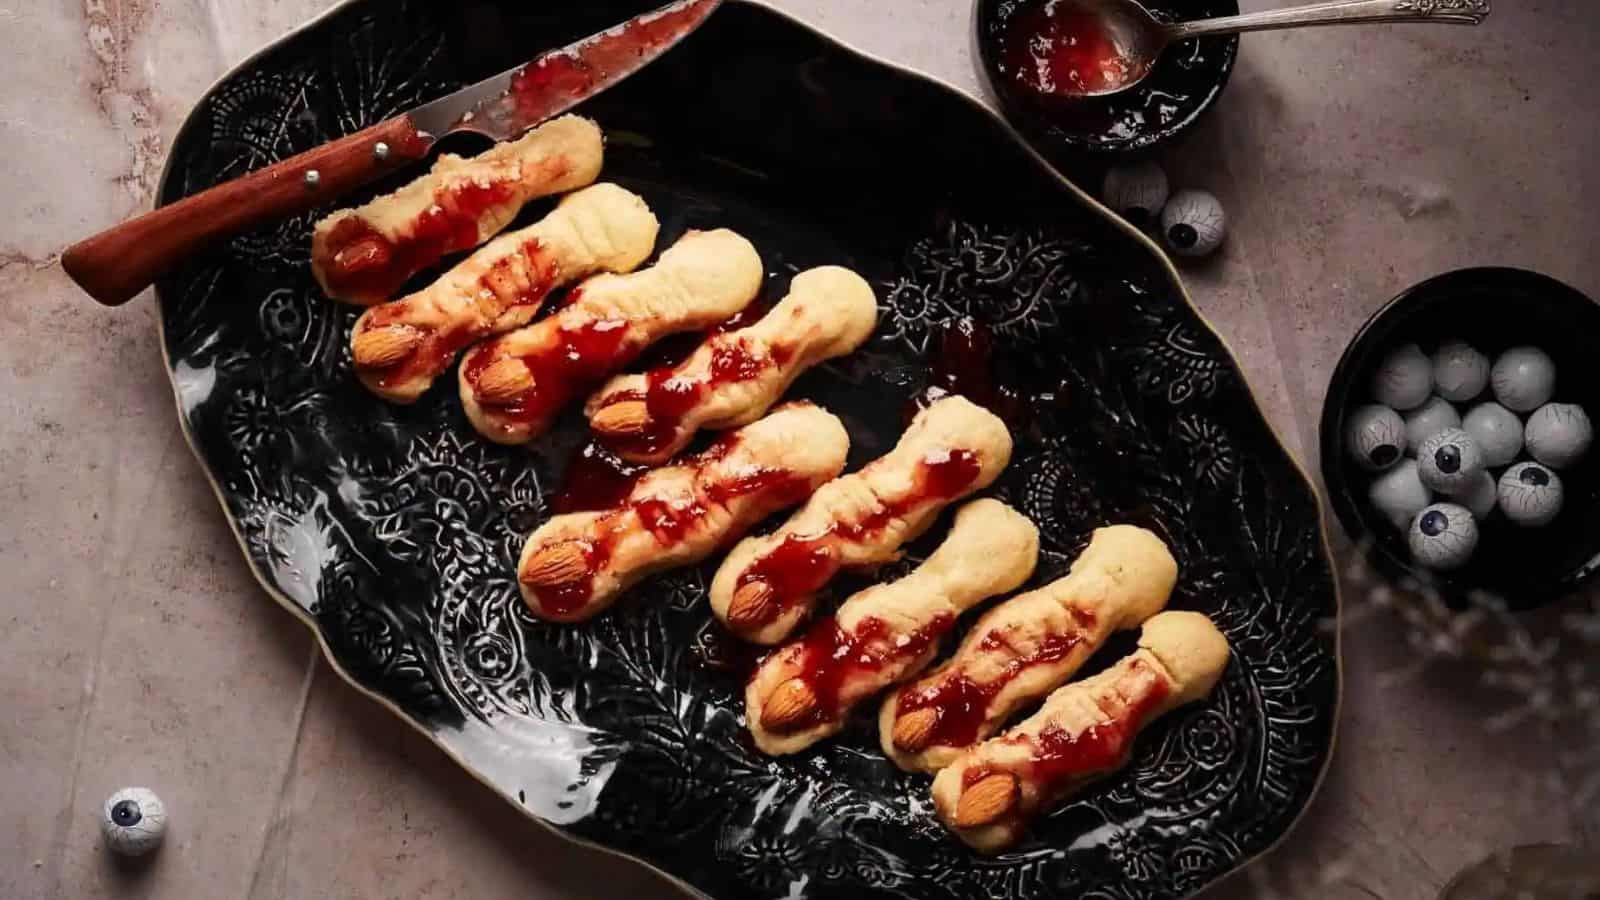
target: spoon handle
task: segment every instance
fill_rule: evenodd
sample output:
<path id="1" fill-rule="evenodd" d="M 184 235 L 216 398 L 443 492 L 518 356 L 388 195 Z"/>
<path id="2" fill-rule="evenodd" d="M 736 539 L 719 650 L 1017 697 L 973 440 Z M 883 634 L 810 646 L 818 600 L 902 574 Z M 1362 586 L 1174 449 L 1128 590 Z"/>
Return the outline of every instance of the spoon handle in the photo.
<path id="1" fill-rule="evenodd" d="M 1176 23 L 1165 28 L 1166 35 L 1174 42 L 1205 35 L 1231 34 L 1249 31 L 1280 29 L 1314 25 L 1352 24 L 1387 22 L 1427 22 L 1472 25 L 1480 24 L 1490 14 L 1490 0 L 1343 0 L 1239 15 Z"/>

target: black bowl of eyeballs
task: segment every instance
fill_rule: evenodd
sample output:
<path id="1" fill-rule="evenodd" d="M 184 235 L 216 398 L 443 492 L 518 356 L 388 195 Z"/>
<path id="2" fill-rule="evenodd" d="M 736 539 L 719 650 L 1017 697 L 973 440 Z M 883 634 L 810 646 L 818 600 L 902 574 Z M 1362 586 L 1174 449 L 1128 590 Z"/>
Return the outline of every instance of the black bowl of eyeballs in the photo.
<path id="1" fill-rule="evenodd" d="M 1321 419 L 1320 438 L 1323 477 L 1332 507 L 1353 540 L 1364 546 L 1376 567 L 1390 576 L 1430 586 L 1454 603 L 1480 591 L 1520 610 L 1537 606 L 1566 594 L 1600 569 L 1600 450 L 1593 449 L 1595 417 L 1600 417 L 1600 306 L 1570 286 L 1536 273 L 1502 267 L 1454 271 L 1421 283 L 1393 299 L 1369 320 L 1350 343 L 1332 375 Z"/>

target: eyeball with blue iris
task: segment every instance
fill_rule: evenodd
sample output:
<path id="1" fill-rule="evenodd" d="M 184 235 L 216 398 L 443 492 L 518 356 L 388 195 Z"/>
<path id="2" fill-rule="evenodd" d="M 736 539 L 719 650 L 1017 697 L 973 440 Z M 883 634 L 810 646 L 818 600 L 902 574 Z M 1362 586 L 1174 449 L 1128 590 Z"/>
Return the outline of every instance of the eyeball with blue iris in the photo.
<path id="1" fill-rule="evenodd" d="M 141 856 L 155 850 L 163 840 L 167 823 L 167 815 L 164 805 L 153 791 L 142 787 L 130 787 L 116 791 L 105 801 L 101 823 L 101 828 L 109 848 L 120 855 Z"/>
<path id="2" fill-rule="evenodd" d="M 1483 521 L 1496 508 L 1498 497 L 1498 489 L 1495 477 L 1486 471 L 1479 475 L 1476 481 L 1466 490 L 1454 498 L 1467 508 L 1477 521 Z"/>
<path id="3" fill-rule="evenodd" d="M 1459 341 L 1448 341 L 1439 347 L 1433 357 L 1433 376 L 1436 392 L 1446 400 L 1461 403 L 1471 400 L 1483 392 L 1489 380 L 1490 364 L 1487 356 L 1466 343 Z"/>
<path id="4" fill-rule="evenodd" d="M 1404 532 L 1418 512 L 1428 505 L 1432 499 L 1431 493 L 1422 483 L 1418 475 L 1418 465 L 1415 460 L 1405 459 L 1397 465 L 1376 477 L 1369 487 L 1369 500 L 1399 531 Z"/>
<path id="5" fill-rule="evenodd" d="M 1525 429 L 1525 444 L 1530 454 L 1544 465 L 1555 468 L 1567 468 L 1581 460 L 1590 447 L 1593 437 L 1592 423 L 1583 408 L 1575 404 L 1549 403 L 1539 408 L 1529 417 Z"/>
<path id="6" fill-rule="evenodd" d="M 1508 349 L 1496 360 L 1491 373 L 1491 381 L 1496 399 L 1510 410 L 1523 413 L 1532 411 L 1550 400 L 1554 393 L 1556 375 L 1555 364 L 1545 352 L 1533 346 L 1521 346 Z"/>
<path id="7" fill-rule="evenodd" d="M 1405 421 L 1394 410 L 1378 405 L 1365 405 L 1353 410 L 1347 425 L 1347 449 L 1354 460 L 1366 470 L 1379 471 L 1389 468 L 1401 459 L 1406 445 Z"/>
<path id="8" fill-rule="evenodd" d="M 1407 541 L 1413 557 L 1420 564 L 1432 570 L 1443 571 L 1460 567 L 1470 559 L 1478 543 L 1479 531 L 1470 511 L 1464 507 L 1453 503 L 1440 503 L 1426 507 L 1413 520 Z"/>
<path id="9" fill-rule="evenodd" d="M 1183 190 L 1173 194 L 1161 215 L 1162 234 L 1168 248 L 1181 256 L 1200 257 L 1214 252 L 1224 240 L 1227 228 L 1227 218 L 1223 206 L 1213 194 L 1199 190 Z"/>
<path id="10" fill-rule="evenodd" d="M 1461 416 L 1448 401 L 1435 395 L 1422 405 L 1404 415 L 1408 451 L 1414 454 L 1417 447 L 1434 435 L 1446 430 L 1461 427 Z"/>
<path id="11" fill-rule="evenodd" d="M 1486 469 L 1484 454 L 1475 440 L 1466 432 L 1460 429 L 1449 429 L 1433 436 L 1420 445 L 1417 452 L 1419 475 L 1424 485 L 1433 490 L 1454 496 L 1470 489 Z"/>
<path id="12" fill-rule="evenodd" d="M 1428 358 L 1416 344 L 1407 344 L 1394 350 L 1383 359 L 1373 377 L 1372 390 L 1374 399 L 1379 403 L 1397 410 L 1411 410 L 1425 403 L 1432 393 L 1432 365 Z"/>
<path id="13" fill-rule="evenodd" d="M 1102 196 L 1108 206 L 1135 226 L 1142 228 L 1156 221 L 1166 204 L 1169 196 L 1169 181 L 1164 171 L 1154 161 L 1110 168 L 1105 178 Z"/>
<path id="14" fill-rule="evenodd" d="M 1494 468 L 1508 465 L 1514 461 L 1523 448 L 1524 430 L 1522 421 L 1512 412 L 1497 402 L 1489 401 L 1471 408 L 1463 419 L 1461 427 L 1477 442 L 1484 453 L 1486 466 Z"/>
<path id="15" fill-rule="evenodd" d="M 1511 467 L 1501 476 L 1498 486 L 1498 498 L 1500 507 L 1510 521 L 1525 527 L 1539 527 L 1548 524 L 1560 513 L 1564 498 L 1564 490 L 1560 478 L 1548 468 L 1536 462 L 1523 462 Z"/>

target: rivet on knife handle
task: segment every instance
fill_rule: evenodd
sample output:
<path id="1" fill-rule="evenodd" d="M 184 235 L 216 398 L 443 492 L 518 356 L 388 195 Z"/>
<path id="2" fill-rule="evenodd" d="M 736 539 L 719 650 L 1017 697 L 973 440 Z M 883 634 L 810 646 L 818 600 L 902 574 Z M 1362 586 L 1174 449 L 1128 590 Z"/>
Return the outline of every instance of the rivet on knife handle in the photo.
<path id="1" fill-rule="evenodd" d="M 151 285 L 159 276 L 216 239 L 320 206 L 343 193 L 425 156 L 434 139 L 418 131 L 407 116 L 400 116 L 165 206 L 114 227 L 69 247 L 62 256 L 63 268 L 86 292 L 105 305 L 121 305 Z M 381 155 L 375 148 L 381 144 L 388 148 Z"/>
<path id="2" fill-rule="evenodd" d="M 458 131 L 476 132 L 495 140 L 507 140 L 624 79 L 664 53 L 701 25 L 723 0 L 678 0 L 672 3 L 412 109 L 388 121 L 154 211 L 70 247 L 63 256 L 63 267 L 79 285 L 103 304 L 118 305 L 132 298 L 189 254 L 212 241 L 273 219 L 298 213 L 332 201 L 356 187 L 424 156 L 436 138 Z M 577 74 L 577 81 L 551 73 Z"/>

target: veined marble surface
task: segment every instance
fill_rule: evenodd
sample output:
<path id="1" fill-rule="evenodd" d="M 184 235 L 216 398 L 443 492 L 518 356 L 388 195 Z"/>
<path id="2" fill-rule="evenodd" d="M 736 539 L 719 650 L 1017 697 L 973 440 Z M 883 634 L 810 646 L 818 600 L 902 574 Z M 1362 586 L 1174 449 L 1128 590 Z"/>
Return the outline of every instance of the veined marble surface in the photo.
<path id="1" fill-rule="evenodd" d="M 0 234 L 0 614 L 0 799 L 0 898 L 631 898 L 674 893 L 651 873 L 552 837 L 457 769 L 425 739 L 349 688 L 326 668 L 305 629 L 273 604 L 249 575 L 214 498 L 177 429 L 149 297 L 110 311 L 75 291 L 56 262 L 63 245 L 147 207 L 169 142 L 190 105 L 213 79 L 255 49 L 330 5 L 325 0 L 0 0 L 0 135 L 9 154 L 0 182 L 11 211 Z M 1273 421 L 1306 463 L 1315 465 L 1315 426 L 1327 377 L 1347 337 L 1381 303 L 1410 283 L 1454 267 L 1494 263 L 1539 269 L 1600 297 L 1600 97 L 1594 91 L 1600 10 L 1591 0 L 1502 0 L 1488 26 L 1475 30 L 1408 25 L 1247 36 L 1233 83 L 1215 114 L 1166 160 L 1177 184 L 1210 188 L 1227 204 L 1236 229 L 1219 258 L 1186 271 L 1197 301 L 1238 353 Z M 1272 855 L 1206 897 L 1431 900 L 1452 873 L 1490 851 L 1516 843 L 1598 837 L 1545 780 L 1555 752 L 1538 731 L 1490 732 L 1484 720 L 1503 700 L 1473 685 L 1472 671 L 1416 667 L 1391 617 L 1348 614 L 1343 643 L 1346 701 L 1335 759 L 1324 789 L 1299 829 Z M 971 0 L 779 0 L 775 2 L 853 44 L 982 95 L 971 52 Z M 173 816 L 167 845 L 148 867 L 119 868 L 102 849 L 95 821 L 102 798 L 126 783 L 155 787 Z M 1289 5 L 1289 0 L 1243 0 L 1247 8 Z M 1352 583 L 1346 610 L 1366 605 Z"/>

